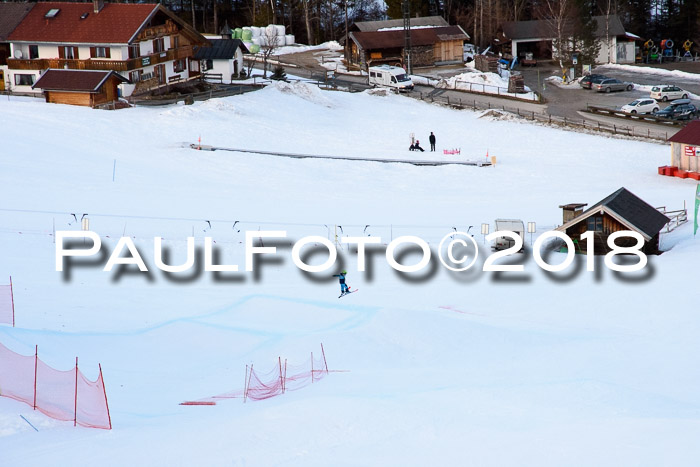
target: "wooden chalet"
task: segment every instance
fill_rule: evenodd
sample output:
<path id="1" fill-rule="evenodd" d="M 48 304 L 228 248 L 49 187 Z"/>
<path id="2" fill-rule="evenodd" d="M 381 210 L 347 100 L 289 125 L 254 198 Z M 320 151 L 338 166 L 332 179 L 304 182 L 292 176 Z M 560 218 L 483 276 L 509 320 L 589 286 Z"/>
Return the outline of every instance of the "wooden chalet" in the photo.
<path id="1" fill-rule="evenodd" d="M 94 107 L 98 105 L 108 103 L 116 100 L 118 95 L 118 85 L 129 81 L 114 71 L 73 70 L 59 69 L 49 69 L 44 72 L 34 86 L 42 89 L 45 96 L 46 102 Z"/>
<path id="2" fill-rule="evenodd" d="M 691 178 L 696 180 L 700 180 L 700 121 L 694 120 L 678 132 L 669 138 L 671 145 L 671 165 L 660 167 L 658 173 L 662 175 L 673 176 L 681 178 Z"/>
<path id="3" fill-rule="evenodd" d="M 641 234 L 645 242 L 642 251 L 646 254 L 659 254 L 659 233 L 670 219 L 655 208 L 645 202 L 623 187 L 616 191 L 586 210 L 582 209 L 586 204 L 576 203 L 560 206 L 563 210 L 564 224 L 556 229 L 567 234 L 571 239 L 577 241 L 579 252 L 586 252 L 587 241 L 581 240 L 580 236 L 587 231 L 594 231 L 594 254 L 605 254 L 611 250 L 607 244 L 607 239 L 612 233 L 625 230 L 630 230 Z M 637 243 L 634 238 L 625 239 L 621 238 L 615 241 L 618 246 L 633 246 Z"/>
<path id="4" fill-rule="evenodd" d="M 405 39 L 403 28 L 403 20 L 389 20 L 385 21 L 359 22 L 354 24 L 349 33 L 350 43 L 350 50 L 349 65 L 365 69 L 370 66 L 385 64 L 400 66 L 404 66 L 403 62 Z M 469 39 L 469 35 L 459 26 L 451 26 L 441 17 L 411 18 L 411 34 L 412 62 L 414 66 L 430 66 L 463 63 L 463 43 Z"/>
<path id="5" fill-rule="evenodd" d="M 205 38 L 163 6 L 155 3 L 105 3 L 101 0 L 90 2 L 37 2 L 7 38 L 11 48 L 11 58 L 7 59 L 8 71 L 16 92 L 42 92 L 35 84 L 45 69 L 57 69 L 115 71 L 132 83 L 144 82 L 144 88 L 150 88 L 199 75 L 199 61 L 193 58 L 193 46 L 208 44 Z M 128 90 L 127 94 L 133 90 L 133 86 Z"/>

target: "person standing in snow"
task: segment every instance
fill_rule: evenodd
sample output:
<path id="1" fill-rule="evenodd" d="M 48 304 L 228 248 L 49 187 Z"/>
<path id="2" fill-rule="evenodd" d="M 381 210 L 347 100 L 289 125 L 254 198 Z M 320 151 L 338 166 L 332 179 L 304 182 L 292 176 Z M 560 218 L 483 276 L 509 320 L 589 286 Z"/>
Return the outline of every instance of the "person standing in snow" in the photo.
<path id="1" fill-rule="evenodd" d="M 341 274 L 333 275 L 333 277 L 338 277 L 339 279 L 340 286 L 341 290 L 341 296 L 347 293 L 349 293 L 349 288 L 345 282 L 346 278 L 347 272 L 346 270 L 343 270 L 339 273 Z"/>
<path id="2" fill-rule="evenodd" d="M 436 138 L 432 131 L 429 136 L 429 140 L 431 147 L 431 152 L 434 152 L 435 150 Z"/>

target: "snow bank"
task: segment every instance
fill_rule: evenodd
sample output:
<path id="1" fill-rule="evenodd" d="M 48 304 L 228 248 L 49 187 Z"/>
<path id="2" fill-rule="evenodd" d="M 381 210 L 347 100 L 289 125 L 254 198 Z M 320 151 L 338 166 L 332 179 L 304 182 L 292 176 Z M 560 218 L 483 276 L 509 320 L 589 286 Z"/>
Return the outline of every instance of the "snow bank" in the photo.
<path id="1" fill-rule="evenodd" d="M 620 64 L 606 64 L 601 66 L 601 68 L 617 70 L 621 71 L 655 75 L 666 78 L 679 78 L 691 80 L 700 80 L 700 74 L 676 70 L 669 70 L 657 68 Z M 668 84 L 666 83 L 658 83 L 661 84 Z"/>
<path id="2" fill-rule="evenodd" d="M 464 73 L 448 78 L 441 79 L 434 87 L 449 89 L 453 89 L 501 95 L 506 95 L 531 100 L 537 100 L 536 95 L 527 87 L 524 88 L 529 92 L 523 93 L 508 93 L 508 87 L 510 72 L 504 71 L 504 76 L 494 73 L 472 72 Z"/>
<path id="3" fill-rule="evenodd" d="M 283 81 L 275 81 L 265 89 L 271 89 L 281 93 L 298 97 L 312 103 L 330 108 L 334 107 L 334 104 L 318 86 L 306 82 L 296 81 L 290 83 Z"/>

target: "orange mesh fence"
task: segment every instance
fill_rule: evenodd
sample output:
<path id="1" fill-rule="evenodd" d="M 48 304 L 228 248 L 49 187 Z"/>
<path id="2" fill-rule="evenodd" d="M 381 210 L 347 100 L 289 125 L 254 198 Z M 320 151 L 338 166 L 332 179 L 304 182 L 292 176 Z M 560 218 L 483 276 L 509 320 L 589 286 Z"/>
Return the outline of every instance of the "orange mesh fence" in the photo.
<path id="1" fill-rule="evenodd" d="M 315 356 L 311 354 L 310 359 L 300 365 L 291 365 L 279 358 L 276 366 L 265 373 L 261 373 L 255 370 L 253 365 L 246 367 L 244 389 L 231 391 L 207 398 L 180 403 L 183 405 L 215 405 L 216 401 L 223 399 L 240 398 L 254 400 L 263 400 L 284 394 L 287 390 L 292 391 L 301 389 L 321 379 L 328 374 L 329 370 L 325 359 L 325 354 L 321 345 L 321 356 Z"/>
<path id="2" fill-rule="evenodd" d="M 0 285 L 0 324 L 9 324 L 14 326 L 14 304 L 12 283 L 10 278 L 10 285 Z"/>
<path id="3" fill-rule="evenodd" d="M 101 368 L 97 380 L 93 382 L 88 380 L 76 366 L 73 370 L 63 371 L 54 369 L 35 356 L 24 356 L 11 351 L 0 343 L 0 395 L 24 402 L 48 416 L 57 420 L 70 421 L 85 427 L 111 429 L 111 423 Z"/>

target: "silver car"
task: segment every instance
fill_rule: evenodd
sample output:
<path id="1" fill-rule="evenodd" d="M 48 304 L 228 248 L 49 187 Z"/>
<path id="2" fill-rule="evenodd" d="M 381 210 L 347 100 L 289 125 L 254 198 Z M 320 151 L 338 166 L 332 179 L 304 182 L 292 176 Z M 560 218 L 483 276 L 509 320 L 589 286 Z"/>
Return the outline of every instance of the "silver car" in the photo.
<path id="1" fill-rule="evenodd" d="M 612 78 L 608 78 L 597 83 L 592 84 L 592 89 L 598 92 L 603 92 L 608 93 L 614 91 L 631 91 L 635 86 L 631 83 L 623 82 L 617 79 Z"/>

